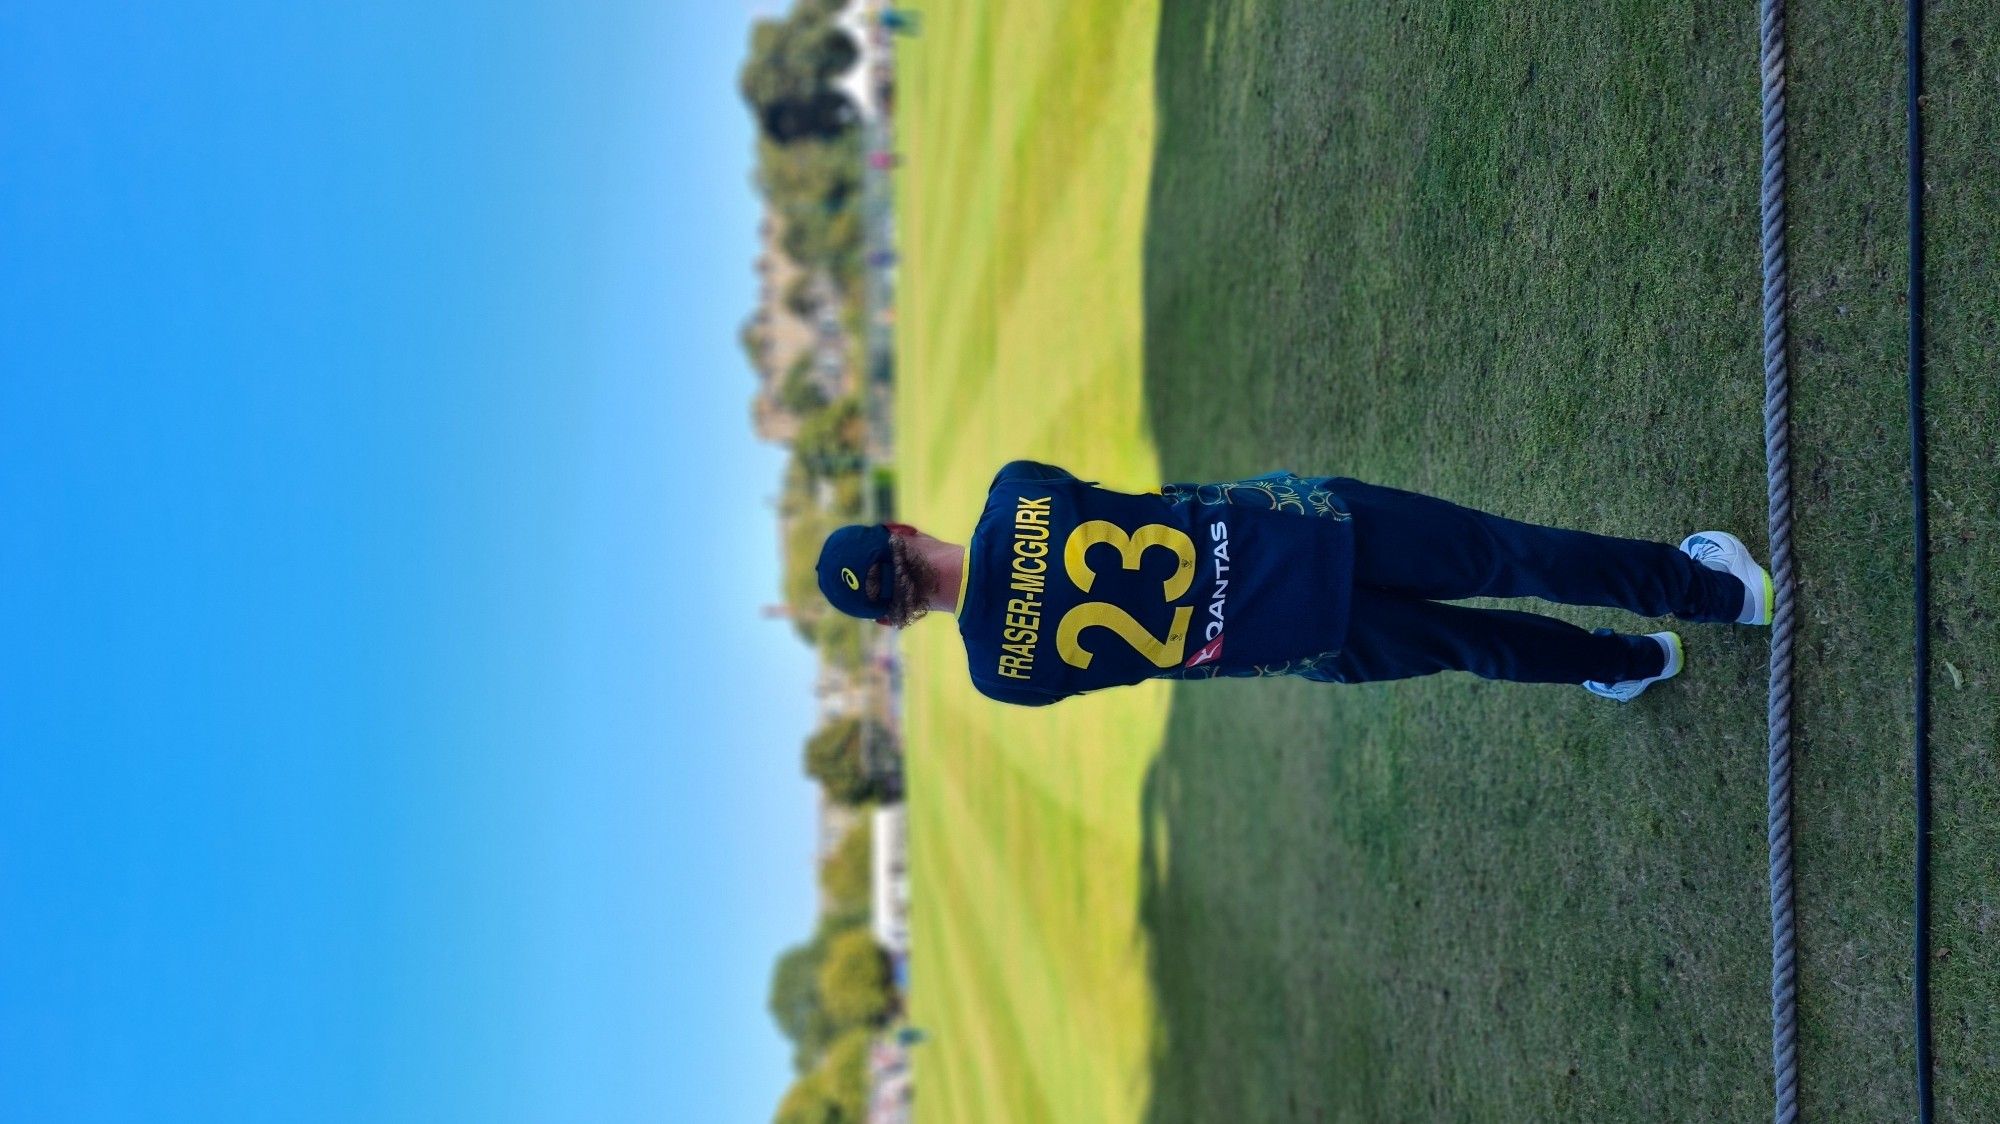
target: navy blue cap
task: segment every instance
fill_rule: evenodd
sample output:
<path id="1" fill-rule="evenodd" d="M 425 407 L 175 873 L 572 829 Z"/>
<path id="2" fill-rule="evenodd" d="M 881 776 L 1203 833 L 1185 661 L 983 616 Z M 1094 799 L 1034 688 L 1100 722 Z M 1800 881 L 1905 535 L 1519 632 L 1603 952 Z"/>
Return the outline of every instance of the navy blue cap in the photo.
<path id="1" fill-rule="evenodd" d="M 893 603 L 895 580 L 890 531 L 883 525 L 848 525 L 831 533 L 823 546 L 817 565 L 818 585 L 823 595 L 834 608 L 850 616 L 874 620 L 887 614 Z M 865 587 L 870 568 L 881 565 L 879 598 L 870 600 Z"/>

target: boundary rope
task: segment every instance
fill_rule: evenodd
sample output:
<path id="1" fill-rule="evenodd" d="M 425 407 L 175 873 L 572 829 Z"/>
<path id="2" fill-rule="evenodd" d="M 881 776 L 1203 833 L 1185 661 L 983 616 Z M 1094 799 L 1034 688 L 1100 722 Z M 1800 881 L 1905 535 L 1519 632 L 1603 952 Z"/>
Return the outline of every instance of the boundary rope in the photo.
<path id="1" fill-rule="evenodd" d="M 1783 0 L 1761 0 L 1762 156 L 1762 222 L 1765 401 L 1764 411 L 1770 545 L 1775 598 L 1771 647 L 1768 716 L 1768 832 L 1772 934 L 1772 1042 L 1777 1124 L 1793 1124 L 1798 1117 L 1796 966 L 1791 819 L 1791 699 L 1795 619 L 1789 441 L 1789 374 L 1787 350 L 1788 280 L 1785 235 L 1786 120 Z"/>

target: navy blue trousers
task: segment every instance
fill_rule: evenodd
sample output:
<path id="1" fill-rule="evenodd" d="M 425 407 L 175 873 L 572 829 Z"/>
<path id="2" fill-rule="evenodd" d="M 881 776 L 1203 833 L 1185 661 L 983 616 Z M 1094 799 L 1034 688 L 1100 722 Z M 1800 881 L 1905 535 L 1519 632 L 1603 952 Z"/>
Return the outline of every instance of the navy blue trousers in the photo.
<path id="1" fill-rule="evenodd" d="M 1331 483 L 1352 513 L 1356 559 L 1348 639 L 1334 669 L 1343 682 L 1393 680 L 1458 669 L 1496 680 L 1551 683 L 1614 682 L 1659 674 L 1666 657 L 1658 644 L 1642 636 L 1596 633 L 1534 613 L 1440 603 L 1475 597 L 1532 597 L 1565 604 L 1619 608 L 1648 617 L 1672 615 L 1690 621 L 1735 621 L 1746 591 L 1736 577 L 1700 565 L 1671 545 L 1527 524 L 1459 506 L 1436 498 L 1341 478 Z"/>

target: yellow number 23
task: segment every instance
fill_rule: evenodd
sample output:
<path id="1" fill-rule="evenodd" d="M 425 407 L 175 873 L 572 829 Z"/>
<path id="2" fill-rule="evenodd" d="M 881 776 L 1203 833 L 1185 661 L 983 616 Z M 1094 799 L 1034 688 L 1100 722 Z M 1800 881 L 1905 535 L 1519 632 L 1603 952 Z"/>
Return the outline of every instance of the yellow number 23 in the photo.
<path id="1" fill-rule="evenodd" d="M 1162 583 L 1163 601 L 1170 602 L 1186 592 L 1192 582 L 1196 551 L 1193 541 L 1181 530 L 1164 524 L 1147 524 L 1131 534 L 1106 520 L 1093 520 L 1079 525 L 1064 542 L 1063 557 L 1065 572 L 1078 589 L 1088 593 L 1097 577 L 1085 557 L 1090 547 L 1102 543 L 1117 548 L 1124 570 L 1139 571 L 1142 557 L 1148 548 L 1159 547 L 1174 553 L 1180 564 Z M 1176 607 L 1166 638 L 1155 637 L 1126 610 L 1108 602 L 1085 602 L 1072 607 L 1060 620 L 1057 631 L 1058 652 L 1065 662 L 1080 669 L 1089 669 L 1094 654 L 1081 645 L 1080 636 L 1089 627 L 1102 627 L 1112 632 L 1155 665 L 1166 669 L 1181 662 L 1192 607 Z"/>

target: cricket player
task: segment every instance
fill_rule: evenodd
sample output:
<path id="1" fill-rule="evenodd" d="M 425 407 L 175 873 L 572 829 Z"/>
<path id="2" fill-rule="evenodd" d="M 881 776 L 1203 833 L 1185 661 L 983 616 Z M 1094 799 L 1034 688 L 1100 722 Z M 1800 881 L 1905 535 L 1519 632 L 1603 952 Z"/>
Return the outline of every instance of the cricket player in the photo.
<path id="1" fill-rule="evenodd" d="M 1058 467 L 1022 460 L 1001 468 L 965 547 L 900 524 L 843 527 L 827 537 L 817 565 L 818 584 L 830 603 L 844 613 L 901 628 L 933 609 L 955 612 L 975 687 L 1001 702 L 1035 706 L 1143 679 L 1289 675 L 1354 684 L 1461 670 L 1499 681 L 1578 684 L 1598 695 L 1625 703 L 1681 670 L 1685 658 L 1679 634 L 1593 632 L 1535 613 L 1448 604 L 1472 597 L 1525 597 L 1699 621 L 1768 625 L 1772 610 L 1772 579 L 1736 537 L 1719 531 L 1697 532 L 1675 547 L 1512 521 L 1426 496 L 1353 480 L 1277 473 L 1234 482 L 1165 485 L 1157 493 L 1129 494 L 1102 488 Z"/>

